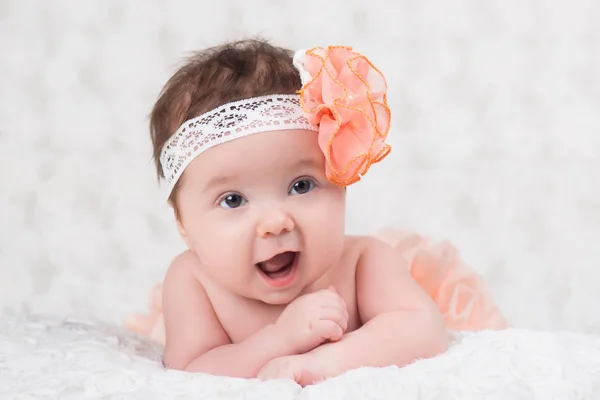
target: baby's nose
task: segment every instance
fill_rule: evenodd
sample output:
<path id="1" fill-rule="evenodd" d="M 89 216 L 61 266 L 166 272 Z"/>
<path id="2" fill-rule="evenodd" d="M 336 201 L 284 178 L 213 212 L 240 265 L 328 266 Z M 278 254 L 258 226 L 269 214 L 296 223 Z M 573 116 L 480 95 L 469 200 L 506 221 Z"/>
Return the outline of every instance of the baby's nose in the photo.
<path id="1" fill-rule="evenodd" d="M 283 210 L 269 209 L 262 217 L 257 227 L 257 234 L 261 237 L 266 237 L 270 235 L 279 235 L 283 233 L 292 231 L 294 229 L 295 225 L 293 218 Z"/>

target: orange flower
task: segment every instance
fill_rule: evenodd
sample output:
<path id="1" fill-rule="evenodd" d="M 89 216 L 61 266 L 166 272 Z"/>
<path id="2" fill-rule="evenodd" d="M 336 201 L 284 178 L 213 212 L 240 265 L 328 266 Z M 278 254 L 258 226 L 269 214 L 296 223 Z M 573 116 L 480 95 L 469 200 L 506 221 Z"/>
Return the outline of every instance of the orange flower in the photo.
<path id="1" fill-rule="evenodd" d="M 332 183 L 342 186 L 346 186 L 356 182 L 366 173 L 371 165 L 380 161 L 390 152 L 391 148 L 385 142 L 390 126 L 390 111 L 387 105 L 386 92 L 387 88 L 384 76 L 366 57 L 353 51 L 351 47 L 331 46 L 325 48 L 319 47 L 295 53 L 294 63 L 299 70 L 303 81 L 303 86 L 299 93 L 302 107 L 311 123 L 319 126 L 319 144 L 327 159 L 326 172 L 328 178 Z"/>

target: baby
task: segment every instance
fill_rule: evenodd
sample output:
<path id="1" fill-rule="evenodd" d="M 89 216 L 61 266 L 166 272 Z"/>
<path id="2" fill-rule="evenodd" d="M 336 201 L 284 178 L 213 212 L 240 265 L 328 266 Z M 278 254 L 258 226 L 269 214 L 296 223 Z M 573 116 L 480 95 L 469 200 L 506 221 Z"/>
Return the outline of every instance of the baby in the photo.
<path id="1" fill-rule="evenodd" d="M 387 106 L 385 79 L 366 57 L 346 47 L 317 48 L 293 53 L 261 41 L 248 40 L 215 47 L 196 54 L 168 81 L 151 114 L 151 134 L 158 173 L 168 183 L 168 200 L 174 210 L 177 226 L 188 250 L 173 259 L 162 285 L 161 323 L 164 327 L 164 365 L 169 368 L 235 377 L 268 379 L 289 378 L 305 385 L 363 366 L 404 366 L 417 359 L 431 357 L 444 352 L 449 344 L 448 325 L 433 295 L 415 279 L 401 251 L 376 237 L 345 236 L 346 187 L 360 180 L 372 164 L 379 162 L 391 151 L 385 141 L 390 125 L 390 112 Z"/>

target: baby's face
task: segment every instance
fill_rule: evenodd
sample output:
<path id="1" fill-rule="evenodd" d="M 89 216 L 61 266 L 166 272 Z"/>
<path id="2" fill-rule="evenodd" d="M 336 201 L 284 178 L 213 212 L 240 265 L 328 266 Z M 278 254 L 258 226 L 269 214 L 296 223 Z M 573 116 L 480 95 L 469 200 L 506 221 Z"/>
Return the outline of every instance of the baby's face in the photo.
<path id="1" fill-rule="evenodd" d="M 344 238 L 345 190 L 330 183 L 325 177 L 325 159 L 318 145 L 316 132 L 301 130 L 289 130 L 255 134 L 216 146 L 197 157 L 186 169 L 178 194 L 178 205 L 180 213 L 180 229 L 190 249 L 196 252 L 202 265 L 202 272 L 218 285 L 240 295 L 273 304 L 285 304 L 297 297 L 303 289 L 316 281 L 338 262 L 341 256 Z"/>

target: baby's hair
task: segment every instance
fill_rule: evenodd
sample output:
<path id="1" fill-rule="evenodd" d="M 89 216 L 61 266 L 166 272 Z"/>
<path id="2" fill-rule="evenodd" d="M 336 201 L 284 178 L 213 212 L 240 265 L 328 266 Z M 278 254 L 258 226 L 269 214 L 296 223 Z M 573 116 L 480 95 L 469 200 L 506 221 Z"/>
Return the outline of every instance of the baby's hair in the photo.
<path id="1" fill-rule="evenodd" d="M 192 54 L 183 65 L 168 81 L 163 88 L 150 116 L 150 131 L 153 148 L 153 156 L 159 179 L 163 176 L 159 157 L 162 147 L 183 122 L 227 103 L 253 97 L 275 94 L 293 94 L 302 87 L 299 73 L 293 64 L 293 51 L 274 46 L 263 40 L 254 39 L 233 42 L 203 50 Z M 169 199 L 176 209 L 176 196 L 178 184 L 176 185 Z"/>

